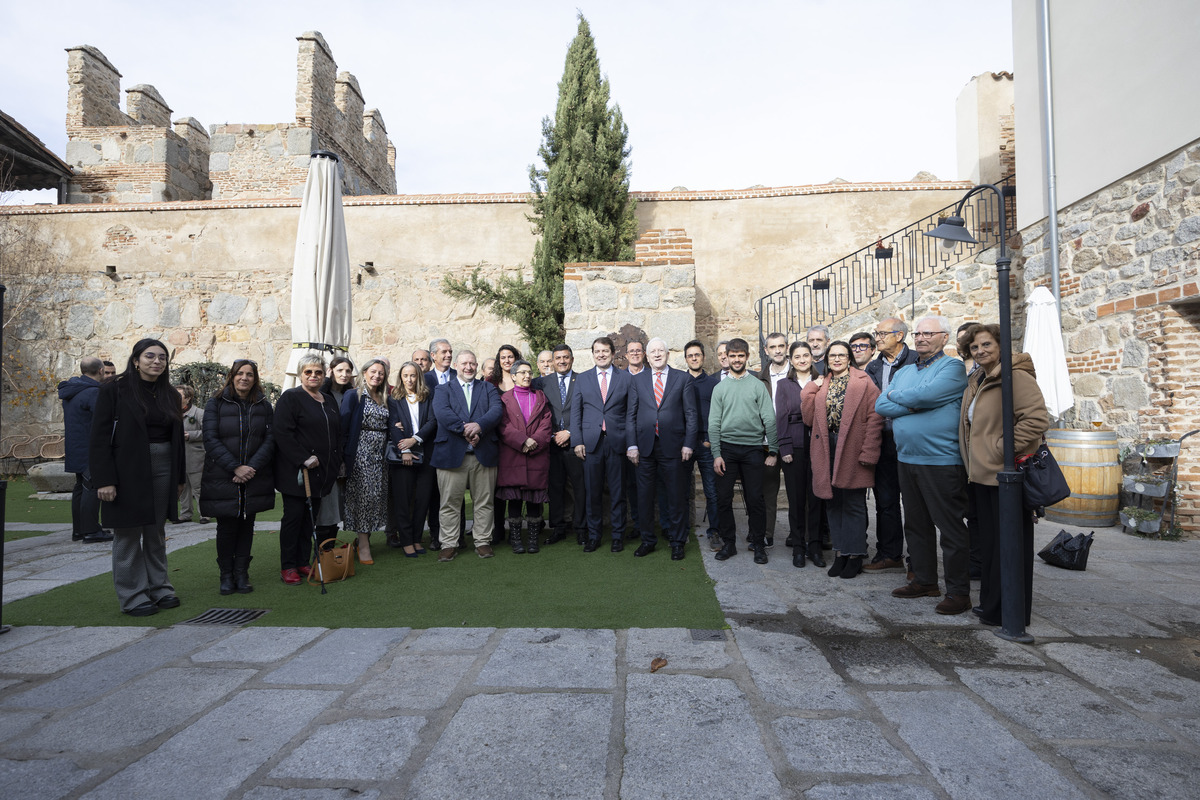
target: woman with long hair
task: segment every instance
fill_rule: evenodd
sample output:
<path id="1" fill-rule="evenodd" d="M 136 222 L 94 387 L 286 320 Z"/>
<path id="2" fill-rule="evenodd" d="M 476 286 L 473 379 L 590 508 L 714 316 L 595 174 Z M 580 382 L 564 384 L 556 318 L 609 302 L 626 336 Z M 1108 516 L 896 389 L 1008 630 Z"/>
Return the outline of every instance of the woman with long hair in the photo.
<path id="1" fill-rule="evenodd" d="M 528 362 L 518 359 L 509 367 L 514 389 L 503 394 L 501 400 L 504 412 L 499 426 L 500 450 L 496 495 L 500 505 L 507 504 L 507 524 L 513 554 L 538 553 L 540 549 L 540 536 L 544 527 L 542 504 L 548 501 L 549 445 L 552 434 L 552 417 L 550 407 L 542 390 L 532 387 L 533 369 Z M 527 522 L 529 530 L 528 546 L 523 541 L 523 527 Z"/>
<path id="2" fill-rule="evenodd" d="M 389 432 L 400 417 L 399 403 L 387 396 L 388 363 L 381 359 L 372 359 L 363 366 L 358 389 L 345 392 L 340 411 L 346 479 L 346 501 L 345 528 L 357 534 L 359 561 L 364 564 L 373 564 L 369 541 L 371 532 L 388 529 L 388 478 L 385 466 L 385 456 Z"/>
<path id="3" fill-rule="evenodd" d="M 205 454 L 200 505 L 201 514 L 216 518 L 216 546 L 221 595 L 253 592 L 248 574 L 256 513 L 275 508 L 275 488 L 270 466 L 274 455 L 273 410 L 263 391 L 256 361 L 238 358 L 233 363 L 224 386 L 205 406 L 203 422 Z"/>
<path id="4" fill-rule="evenodd" d="M 968 476 L 968 488 L 977 511 L 981 580 L 978 606 L 972 609 L 983 624 L 995 626 L 1001 624 L 1002 590 L 1000 575 L 999 487 L 997 475 L 1003 468 L 1003 415 L 1000 386 L 1000 330 L 997 324 L 974 324 L 964 333 L 963 339 L 977 368 L 969 377 L 962 403 L 959 430 L 959 445 Z M 1014 452 L 1018 458 L 1036 452 L 1050 423 L 1043 396 L 1037 383 L 1032 358 L 1024 352 L 1012 356 L 1013 434 Z M 1032 512 L 1022 509 L 1020 519 L 1024 619 L 1026 625 L 1031 624 L 1034 520 Z"/>
<path id="5" fill-rule="evenodd" d="M 521 355 L 515 346 L 508 344 L 502 344 L 498 349 L 492 374 L 488 378 L 501 394 L 511 390 L 515 385 L 511 371 L 513 364 L 521 359 Z"/>
<path id="6" fill-rule="evenodd" d="M 307 471 L 314 515 L 319 515 L 323 500 L 331 491 L 341 467 L 341 437 L 338 410 L 331 397 L 320 390 L 325 377 L 325 365 L 321 356 L 309 355 L 301 358 L 297 366 L 300 385 L 282 393 L 276 405 L 273 428 L 275 447 L 274 475 L 276 489 L 283 495 L 283 517 L 279 526 L 281 578 L 288 586 L 300 585 L 311 570 L 313 528 L 307 505 L 304 476 Z"/>
<path id="7" fill-rule="evenodd" d="M 429 466 L 428 456 L 438 426 L 432 412 L 432 398 L 420 367 L 413 362 L 406 362 L 400 368 L 399 379 L 391 397 L 400 409 L 399 418 L 389 428 L 389 447 L 394 451 L 388 460 L 392 515 L 395 521 L 395 532 L 388 535 L 388 546 L 403 548 L 406 557 L 415 557 L 426 552 L 421 545 L 422 529 L 436 478 L 434 469 Z"/>
<path id="8" fill-rule="evenodd" d="M 819 567 L 825 566 L 821 548 L 818 512 L 819 508 L 812 490 L 811 464 L 809 458 L 809 428 L 804 424 L 802 412 L 802 389 L 819 375 L 813 364 L 811 349 L 806 342 L 795 341 L 789 347 L 789 367 L 786 377 L 776 385 L 775 408 L 781 466 L 789 507 L 789 533 L 786 544 L 792 548 L 794 567 L 801 568 L 805 566 L 806 557 Z"/>
<path id="9" fill-rule="evenodd" d="M 802 391 L 803 422 L 810 428 L 810 461 L 812 469 L 814 494 L 826 500 L 826 510 L 833 547 L 838 554 L 828 572 L 829 577 L 853 578 L 861 572 L 863 559 L 867 554 L 867 526 L 866 489 L 874 486 L 874 467 L 878 463 L 884 420 L 874 410 L 879 391 L 865 371 L 850 368 L 853 363 L 849 343 L 839 340 L 830 344 L 826 350 L 827 374 L 810 381 Z"/>
<path id="10" fill-rule="evenodd" d="M 147 338 L 136 342 L 123 373 L 101 385 L 95 407 L 89 445 L 90 470 L 102 511 L 103 524 L 115 531 L 112 549 L 113 582 L 123 613 L 140 617 L 181 605 L 168 576 L 165 539 L 165 520 L 178 518 L 178 498 L 186 473 L 180 396 L 169 383 L 169 351 L 161 341 Z"/>
<path id="11" fill-rule="evenodd" d="M 322 503 L 320 512 L 316 520 L 318 541 L 335 537 L 345 517 L 345 475 L 340 473 L 334 485 Z M 321 387 L 321 392 L 332 397 L 336 406 L 340 409 L 345 393 L 354 389 L 355 377 L 355 365 L 349 357 L 340 354 L 332 359 L 327 370 L 327 376 Z"/>

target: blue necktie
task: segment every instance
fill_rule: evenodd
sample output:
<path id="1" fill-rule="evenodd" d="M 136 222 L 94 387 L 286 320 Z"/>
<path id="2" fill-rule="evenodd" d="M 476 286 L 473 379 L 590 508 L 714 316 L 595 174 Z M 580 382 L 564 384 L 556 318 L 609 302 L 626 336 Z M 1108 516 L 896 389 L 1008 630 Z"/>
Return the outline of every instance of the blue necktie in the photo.
<path id="1" fill-rule="evenodd" d="M 560 377 L 560 403 L 565 409 L 567 388 L 566 377 L 565 375 Z"/>

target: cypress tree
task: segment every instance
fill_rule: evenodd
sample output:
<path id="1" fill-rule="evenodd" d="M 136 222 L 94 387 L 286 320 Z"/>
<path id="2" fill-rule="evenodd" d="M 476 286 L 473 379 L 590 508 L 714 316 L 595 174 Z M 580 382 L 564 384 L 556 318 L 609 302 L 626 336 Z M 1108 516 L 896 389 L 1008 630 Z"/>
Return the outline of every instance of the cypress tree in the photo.
<path id="1" fill-rule="evenodd" d="M 586 19 L 580 14 L 577 34 L 568 50 L 553 123 L 547 116 L 542 123 L 543 140 L 538 152 L 544 167 L 531 166 L 529 172 L 532 191 L 530 222 L 541 237 L 534 248 L 532 282 L 503 275 L 494 285 L 480 277 L 477 268 L 468 282 L 445 277 L 444 288 L 452 296 L 470 299 L 518 325 L 534 353 L 563 341 L 563 267 L 564 263 L 632 260 L 636 233 L 635 202 L 629 194 L 628 130 L 618 105 L 609 106 L 609 83 L 601 74 L 595 44 Z"/>

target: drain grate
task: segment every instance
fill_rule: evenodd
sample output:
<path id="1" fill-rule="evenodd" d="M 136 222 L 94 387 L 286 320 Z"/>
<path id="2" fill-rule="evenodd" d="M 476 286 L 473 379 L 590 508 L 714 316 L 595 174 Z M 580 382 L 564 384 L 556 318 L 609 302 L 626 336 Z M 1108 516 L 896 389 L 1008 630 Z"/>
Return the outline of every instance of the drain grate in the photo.
<path id="1" fill-rule="evenodd" d="M 691 637 L 693 641 L 701 642 L 708 641 L 724 641 L 726 638 L 724 630 L 716 629 L 690 629 Z"/>
<path id="2" fill-rule="evenodd" d="M 269 609 L 245 609 L 223 608 L 210 608 L 199 616 L 183 621 L 177 624 L 208 625 L 242 625 L 254 620 L 269 612 Z"/>

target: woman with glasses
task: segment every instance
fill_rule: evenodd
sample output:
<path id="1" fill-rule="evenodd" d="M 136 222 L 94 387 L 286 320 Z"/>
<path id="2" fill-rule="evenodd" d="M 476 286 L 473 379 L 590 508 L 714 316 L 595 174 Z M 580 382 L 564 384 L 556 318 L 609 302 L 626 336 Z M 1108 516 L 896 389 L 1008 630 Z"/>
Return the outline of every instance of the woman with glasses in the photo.
<path id="1" fill-rule="evenodd" d="M 165 540 L 165 520 L 178 518 L 178 499 L 186 474 L 180 397 L 169 382 L 169 360 L 167 347 L 156 339 L 141 339 L 134 347 L 123 373 L 101 385 L 96 401 L 89 444 L 90 471 L 101 505 L 103 526 L 113 528 L 112 565 L 113 581 L 122 612 L 139 618 L 181 605 L 168 576 Z"/>
<path id="2" fill-rule="evenodd" d="M 273 428 L 275 447 L 275 487 L 283 496 L 283 517 L 280 524 L 280 547 L 281 579 L 289 586 L 300 585 L 311 570 L 313 528 L 306 502 L 305 471 L 308 475 L 314 514 L 319 514 L 321 503 L 334 485 L 341 466 L 341 438 L 339 414 L 331 396 L 320 391 L 325 375 L 324 361 L 320 356 L 309 355 L 301 358 L 296 368 L 301 385 L 283 392 L 276 405 Z"/>
<path id="3" fill-rule="evenodd" d="M 248 574 L 256 513 L 275 508 L 275 486 L 270 466 L 274 455 L 273 409 L 262 388 L 256 362 L 246 359 L 234 360 L 223 389 L 208 402 L 204 410 L 203 431 L 205 451 L 200 508 L 202 514 L 216 518 L 216 549 L 220 580 L 219 593 L 224 595 L 253 592 Z"/>
<path id="4" fill-rule="evenodd" d="M 400 419 L 400 410 L 397 402 L 387 396 L 388 378 L 388 363 L 381 359 L 372 359 L 363 366 L 359 389 L 346 392 L 340 409 L 346 474 L 346 503 L 345 528 L 357 534 L 359 561 L 364 564 L 373 564 L 369 541 L 371 532 L 388 529 L 388 475 L 384 464 L 389 432 Z"/>
<path id="5" fill-rule="evenodd" d="M 825 499 L 833 549 L 838 553 L 828 573 L 830 577 L 853 578 L 859 574 L 867 549 L 866 489 L 874 485 L 874 468 L 879 458 L 883 419 L 874 411 L 879 390 L 863 370 L 851 369 L 852 358 L 849 343 L 835 340 L 826 351 L 828 372 L 807 384 L 802 391 L 803 421 L 811 430 L 810 449 L 814 494 Z"/>
<path id="6" fill-rule="evenodd" d="M 819 376 L 813 364 L 811 349 L 806 342 L 795 341 L 789 347 L 789 368 L 786 377 L 776 386 L 775 409 L 781 466 L 789 507 L 789 535 L 786 542 L 792 549 L 794 567 L 803 568 L 807 557 L 815 566 L 824 567 L 818 514 L 819 506 L 813 493 L 809 447 L 810 433 L 802 417 L 802 389 Z"/>
<path id="7" fill-rule="evenodd" d="M 514 388 L 500 396 L 504 411 L 499 427 L 500 451 L 496 496 L 501 504 L 507 503 L 507 519 L 513 554 L 540 552 L 540 536 L 544 526 L 542 506 L 548 499 L 549 455 L 552 415 L 543 391 L 532 387 L 533 367 L 525 360 L 515 360 L 509 370 Z M 527 522 L 529 531 L 528 546 L 523 541 L 523 527 Z"/>

